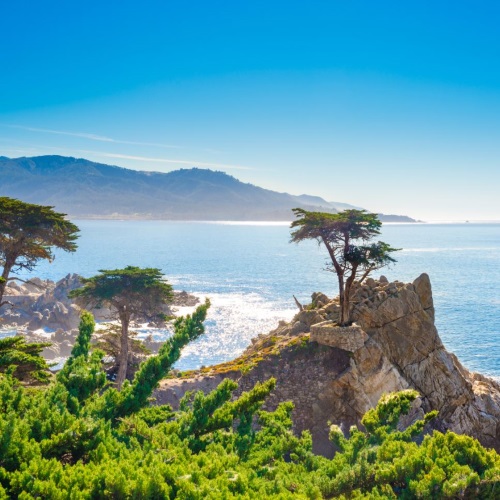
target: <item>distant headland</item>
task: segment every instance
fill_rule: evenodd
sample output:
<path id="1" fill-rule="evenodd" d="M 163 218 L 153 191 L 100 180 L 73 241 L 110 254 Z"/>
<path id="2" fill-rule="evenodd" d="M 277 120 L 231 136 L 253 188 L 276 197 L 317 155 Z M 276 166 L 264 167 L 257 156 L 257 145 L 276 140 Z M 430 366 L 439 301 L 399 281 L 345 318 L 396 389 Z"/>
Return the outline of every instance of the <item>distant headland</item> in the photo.
<path id="1" fill-rule="evenodd" d="M 0 156 L 0 180 L 3 195 L 38 204 L 57 206 L 57 210 L 79 219 L 194 220 L 288 221 L 293 219 L 292 208 L 298 207 L 306 209 L 333 213 L 348 208 L 358 208 L 346 203 L 327 201 L 320 197 L 303 194 L 298 196 L 265 189 L 239 180 L 222 172 L 199 168 L 183 169 L 165 173 L 138 171 L 97 163 L 84 159 L 60 156 L 46 156 L 11 158 Z M 381 222 L 399 222 L 410 223 L 418 221 L 407 216 L 378 214 Z"/>

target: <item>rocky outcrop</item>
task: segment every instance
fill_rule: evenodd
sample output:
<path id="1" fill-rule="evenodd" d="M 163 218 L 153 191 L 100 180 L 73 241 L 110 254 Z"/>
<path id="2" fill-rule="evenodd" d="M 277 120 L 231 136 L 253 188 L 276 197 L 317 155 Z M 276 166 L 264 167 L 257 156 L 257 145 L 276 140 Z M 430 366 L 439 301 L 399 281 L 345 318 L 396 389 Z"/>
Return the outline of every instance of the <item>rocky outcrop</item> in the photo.
<path id="1" fill-rule="evenodd" d="M 278 328 L 269 334 L 259 336 L 241 357 L 232 362 L 202 370 L 189 376 L 164 381 L 156 394 L 158 403 L 168 403 L 177 408 L 179 400 L 187 390 L 202 390 L 206 392 L 216 387 L 224 377 L 230 377 L 240 382 L 237 394 L 272 376 L 277 379 L 276 388 L 266 403 L 266 409 L 274 409 L 280 401 L 294 401 L 294 427 L 297 432 L 307 429 L 312 432 L 314 451 L 328 456 L 333 454 L 334 448 L 328 440 L 328 422 L 338 423 L 346 432 L 352 424 L 358 425 L 363 414 L 376 404 L 382 394 L 408 388 L 415 388 L 421 395 L 409 418 L 414 419 L 431 410 L 439 410 L 439 417 L 432 422 L 435 428 L 471 435 L 479 439 L 484 445 L 500 449 L 500 386 L 493 380 L 465 369 L 454 355 L 446 351 L 435 327 L 431 284 L 428 276 L 424 273 L 412 283 L 389 282 L 383 277 L 379 280 L 369 279 L 362 285 L 356 286 L 352 303 L 352 316 L 356 323 L 354 327 L 342 328 L 337 326 L 339 307 L 337 299 L 330 300 L 322 294 L 313 294 L 313 301 L 289 323 L 282 322 Z"/>
<path id="2" fill-rule="evenodd" d="M 51 344 L 42 350 L 41 355 L 48 361 L 61 361 L 61 358 L 65 358 L 69 356 L 75 341 L 78 334 L 78 329 L 73 329 L 69 331 L 63 331 L 62 329 L 58 329 L 54 333 L 42 335 L 30 331 L 17 333 L 18 336 L 23 336 L 28 343 L 49 342 Z"/>
<path id="3" fill-rule="evenodd" d="M 56 282 L 34 278 L 25 283 L 14 281 L 9 282 L 3 298 L 11 304 L 0 309 L 0 328 L 15 331 L 26 338 L 28 342 L 52 342 L 51 346 L 46 347 L 42 352 L 42 356 L 50 361 L 68 357 L 78 333 L 81 309 L 73 300 L 68 298 L 68 293 L 72 290 L 83 286 L 80 277 L 76 274 L 70 274 Z M 199 302 L 198 298 L 184 291 L 175 291 L 173 304 L 164 306 L 162 312 L 169 316 L 175 316 L 176 307 L 194 307 Z M 116 319 L 109 309 L 101 308 L 90 310 L 98 322 L 109 321 Z M 155 342 L 152 338 L 145 341 L 145 346 L 154 353 L 158 352 L 163 342 Z M 146 323 L 146 318 L 136 318 L 136 323 Z M 165 326 L 163 322 L 151 326 Z"/>
<path id="4" fill-rule="evenodd" d="M 26 330 L 33 331 L 42 328 L 53 330 L 61 329 L 68 332 L 78 326 L 79 320 L 80 308 L 68 298 L 68 293 L 72 290 L 81 286 L 79 275 L 69 273 L 66 277 L 56 282 L 49 280 L 42 280 L 36 277 L 31 279 L 26 283 L 12 281 L 8 283 L 4 296 L 4 300 L 8 301 L 12 306 L 2 306 L 1 313 L 2 326 L 7 325 L 15 327 L 21 327 Z"/>
<path id="5" fill-rule="evenodd" d="M 70 331 L 78 327 L 81 309 L 72 299 L 68 298 L 69 292 L 82 286 L 80 276 L 76 274 L 68 274 L 67 276 L 56 282 L 34 278 L 25 283 L 14 281 L 8 283 L 3 299 L 11 303 L 2 307 L 0 311 L 0 326 L 16 328 L 21 327 L 22 330 L 33 331 L 42 329 Z M 174 296 L 173 306 L 182 307 L 193 307 L 199 302 L 198 298 L 183 291 L 175 291 Z M 97 321 L 109 321 L 115 319 L 110 310 L 105 308 L 90 310 Z M 175 309 L 167 304 L 161 312 L 169 316 L 175 314 Z M 147 319 L 137 318 L 138 322 L 143 322 Z"/>
<path id="6" fill-rule="evenodd" d="M 396 283 L 382 286 L 376 282 L 369 283 L 361 293 L 366 292 L 369 287 L 369 300 L 358 303 L 354 309 L 353 316 L 374 343 L 380 346 L 385 356 L 398 370 L 409 386 L 421 392 L 424 410 L 435 409 L 439 411 L 438 426 L 442 429 L 475 436 L 486 446 L 500 448 L 500 384 L 479 374 L 472 373 L 462 366 L 456 357 L 444 348 L 434 324 L 434 311 L 430 279 L 425 273 L 411 284 Z"/>

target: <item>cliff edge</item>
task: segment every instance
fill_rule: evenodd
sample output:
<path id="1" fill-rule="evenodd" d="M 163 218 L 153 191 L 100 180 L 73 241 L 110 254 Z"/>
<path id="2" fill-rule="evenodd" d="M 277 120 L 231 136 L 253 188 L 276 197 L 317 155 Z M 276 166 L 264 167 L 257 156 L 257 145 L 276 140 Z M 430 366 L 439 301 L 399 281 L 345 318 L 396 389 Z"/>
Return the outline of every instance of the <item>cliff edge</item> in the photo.
<path id="1" fill-rule="evenodd" d="M 328 422 L 338 423 L 345 432 L 352 425 L 358 425 L 363 414 L 376 403 L 383 393 L 413 388 L 422 394 L 407 419 L 421 418 L 425 412 L 438 409 L 439 415 L 432 426 L 442 431 L 447 430 L 476 437 L 483 445 L 500 450 L 500 385 L 493 380 L 464 368 L 455 356 L 444 348 L 434 324 L 434 309 L 430 279 L 423 273 L 413 283 L 389 282 L 382 276 L 379 281 L 370 278 L 361 286 L 356 286 L 352 308 L 353 326 L 344 329 L 337 326 L 339 310 L 338 299 L 331 299 L 320 293 L 313 294 L 313 301 L 289 323 L 281 322 L 277 329 L 254 340 L 252 345 L 236 360 L 163 381 L 155 394 L 158 404 L 168 403 L 176 408 L 182 395 L 188 390 L 212 391 L 226 376 L 239 382 L 238 394 L 249 389 L 257 382 L 273 377 L 277 379 L 276 387 L 266 403 L 266 409 L 274 409 L 280 402 L 290 400 L 295 404 L 293 419 L 296 433 L 308 429 L 312 434 L 314 451 L 330 457 L 336 451 L 328 438 Z"/>

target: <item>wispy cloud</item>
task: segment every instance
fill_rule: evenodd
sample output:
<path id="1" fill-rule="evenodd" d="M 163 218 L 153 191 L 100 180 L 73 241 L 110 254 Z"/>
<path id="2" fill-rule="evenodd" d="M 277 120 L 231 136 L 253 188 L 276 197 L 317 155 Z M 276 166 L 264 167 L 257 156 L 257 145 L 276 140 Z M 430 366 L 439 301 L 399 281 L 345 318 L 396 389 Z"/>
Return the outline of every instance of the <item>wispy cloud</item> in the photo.
<path id="1" fill-rule="evenodd" d="M 256 170 L 255 168 L 247 166 L 226 164 L 193 160 L 166 158 L 149 157 L 99 151 L 92 150 L 70 149 L 48 146 L 39 146 L 7 148 L 0 152 L 0 157 L 2 154 L 11 155 L 15 153 L 34 156 L 47 154 L 50 150 L 50 154 L 59 153 L 57 154 L 76 156 L 81 155 L 91 155 L 96 162 L 96 159 L 107 158 L 129 160 L 137 162 L 179 165 L 186 165 L 192 167 L 208 167 L 232 170 Z"/>
<path id="2" fill-rule="evenodd" d="M 33 127 L 18 125 L 8 124 L 7 127 L 28 131 L 75 137 L 101 142 L 120 144 L 137 145 L 173 149 L 180 149 L 180 146 L 166 144 L 134 141 L 121 140 L 95 134 L 82 132 L 73 132 Z"/>
<path id="3" fill-rule="evenodd" d="M 243 170 L 255 170 L 251 167 L 238 165 L 233 165 L 217 163 L 196 161 L 192 160 L 176 159 L 159 158 L 129 155 L 113 153 L 80 150 L 80 152 L 102 156 L 108 158 L 112 158 L 138 161 L 171 164 L 176 164 L 193 166 L 200 166 L 220 168 Z"/>

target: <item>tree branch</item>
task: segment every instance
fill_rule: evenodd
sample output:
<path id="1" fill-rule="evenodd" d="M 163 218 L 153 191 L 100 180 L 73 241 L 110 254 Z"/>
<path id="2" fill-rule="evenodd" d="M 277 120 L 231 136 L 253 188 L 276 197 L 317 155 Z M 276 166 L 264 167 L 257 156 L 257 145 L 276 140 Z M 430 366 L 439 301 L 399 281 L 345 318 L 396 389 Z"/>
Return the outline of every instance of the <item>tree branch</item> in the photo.
<path id="1" fill-rule="evenodd" d="M 296 304 L 300 311 L 303 311 L 304 310 L 303 305 L 299 302 L 295 296 L 294 294 L 293 296 L 294 300 Z"/>
<path id="2" fill-rule="evenodd" d="M 27 280 L 27 281 L 20 278 L 14 277 L 9 277 L 7 281 L 7 286 L 9 281 L 19 281 L 23 283 L 32 285 L 42 290 L 47 289 L 47 286 L 42 286 L 35 283 L 30 280 Z"/>
<path id="3" fill-rule="evenodd" d="M 330 257 L 333 265 L 338 275 L 343 275 L 343 271 L 338 262 L 335 255 L 334 250 L 330 245 L 326 238 L 323 236 L 321 236 L 323 242 L 325 246 L 326 247 Z"/>
<path id="4" fill-rule="evenodd" d="M 375 270 L 377 268 L 372 266 L 372 267 L 367 268 L 363 275 L 362 276 L 359 280 L 359 282 L 361 285 L 363 281 L 364 281 L 371 271 Z"/>

